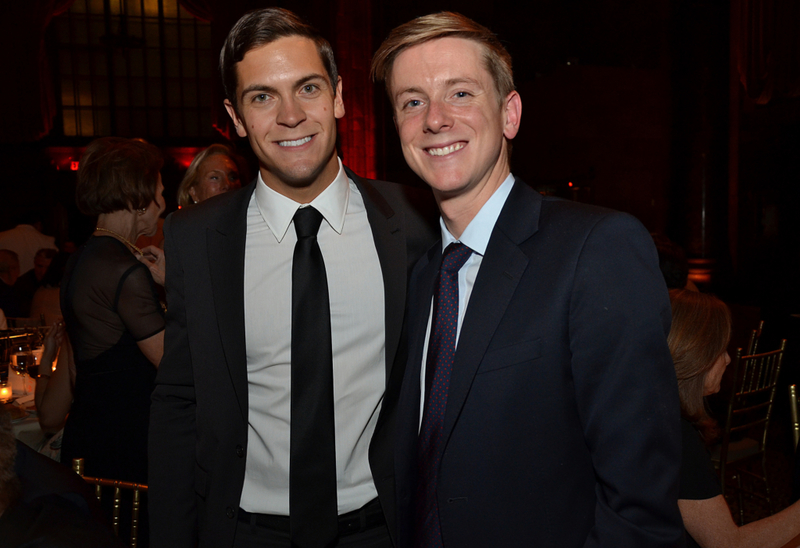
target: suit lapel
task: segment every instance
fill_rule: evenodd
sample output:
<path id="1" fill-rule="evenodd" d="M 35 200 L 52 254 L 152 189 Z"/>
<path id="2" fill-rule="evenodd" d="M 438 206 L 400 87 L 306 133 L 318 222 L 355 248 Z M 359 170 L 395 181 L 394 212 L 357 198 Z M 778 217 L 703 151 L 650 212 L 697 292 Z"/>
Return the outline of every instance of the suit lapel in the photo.
<path id="1" fill-rule="evenodd" d="M 466 400 L 477 370 L 523 274 L 528 265 L 529 259 L 519 248 L 519 244 L 531 237 L 537 230 L 541 205 L 541 196 L 521 182 L 517 180 L 503 208 L 490 238 L 467 308 L 460 334 L 451 377 L 443 429 L 443 436 L 448 440 Z"/>
<path id="2" fill-rule="evenodd" d="M 402 326 L 406 292 L 406 247 L 401 215 L 394 211 L 390 205 L 369 181 L 365 181 L 346 168 L 347 176 L 354 181 L 363 197 L 382 272 L 385 307 L 385 330 L 386 378 L 388 382 L 399 343 Z"/>
<path id="3" fill-rule="evenodd" d="M 426 359 L 423 352 L 425 342 L 429 335 L 427 329 L 435 283 L 442 260 L 441 241 L 438 241 L 429 251 L 425 257 L 426 263 L 420 265 L 410 289 L 414 292 L 409 294 L 409 316 L 410 320 L 409 331 L 411 338 L 409 342 L 410 354 L 405 378 L 408 385 L 404 390 L 409 398 L 408 402 L 412 407 L 417 418 L 414 422 L 414 432 L 416 436 L 419 424 L 421 369 L 422 361 Z"/>
<path id="4" fill-rule="evenodd" d="M 244 308 L 244 265 L 247 224 L 247 210 L 257 179 L 247 187 L 237 192 L 223 213 L 217 226 L 206 228 L 209 268 L 211 274 L 213 298 L 225 359 L 243 417 L 246 422 L 248 415 L 248 396 Z"/>

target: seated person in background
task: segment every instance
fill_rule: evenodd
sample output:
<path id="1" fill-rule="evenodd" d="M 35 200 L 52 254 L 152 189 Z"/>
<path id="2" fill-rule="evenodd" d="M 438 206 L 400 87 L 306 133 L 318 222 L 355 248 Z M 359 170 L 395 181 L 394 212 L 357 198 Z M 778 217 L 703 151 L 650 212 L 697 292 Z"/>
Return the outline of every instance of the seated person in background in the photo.
<path id="1" fill-rule="evenodd" d="M 42 233 L 44 217 L 42 210 L 29 210 L 21 213 L 18 217 L 18 224 L 13 228 L 0 233 L 0 249 L 8 249 L 17 253 L 22 274 L 34 268 L 34 258 L 38 250 L 46 248 L 58 249 L 55 243 L 55 238 Z"/>
<path id="2" fill-rule="evenodd" d="M 53 259 L 57 253 L 56 249 L 42 248 L 36 254 L 34 258 L 34 267 L 23 274 L 18 278 L 14 286 L 20 295 L 22 300 L 22 313 L 24 317 L 36 317 L 31 312 L 31 305 L 34 295 L 38 288 L 42 286 L 42 281 Z"/>
<path id="3" fill-rule="evenodd" d="M 123 547 L 105 520 L 94 496 L 92 488 L 68 468 L 35 452 L 24 444 L 14 439 L 8 413 L 0 411 L 0 544 L 5 548 L 28 547 L 67 548 L 92 548 Z"/>
<path id="4" fill-rule="evenodd" d="M 192 161 L 179 187 L 177 195 L 178 203 L 181 208 L 188 207 L 209 198 L 240 187 L 244 161 L 229 146 L 222 144 L 213 144 L 196 155 Z"/>
<path id="5" fill-rule="evenodd" d="M 674 289 L 669 291 L 672 308 L 672 325 L 668 340 L 677 375 L 682 415 L 682 440 L 683 450 L 678 504 L 687 533 L 687 547 L 716 547 L 735 548 L 742 547 L 767 548 L 800 545 L 800 503 L 796 503 L 777 514 L 740 527 L 735 523 L 721 491 L 718 479 L 705 444 L 712 440 L 718 432 L 716 423 L 706 412 L 703 397 L 718 392 L 723 373 L 731 360 L 726 351 L 731 331 L 731 317 L 726 305 L 715 297 L 690 290 Z"/>
<path id="6" fill-rule="evenodd" d="M 60 305 L 60 287 L 65 268 L 70 254 L 63 252 L 59 252 L 52 261 L 47 271 L 41 281 L 41 285 L 35 292 L 31 306 L 31 318 L 37 318 L 44 316 L 45 325 L 51 325 L 63 316 Z"/>
<path id="7" fill-rule="evenodd" d="M 0 308 L 3 309 L 6 317 L 11 318 L 22 317 L 22 300 L 14 285 L 19 277 L 20 271 L 18 255 L 13 251 L 6 249 L 0 249 Z"/>

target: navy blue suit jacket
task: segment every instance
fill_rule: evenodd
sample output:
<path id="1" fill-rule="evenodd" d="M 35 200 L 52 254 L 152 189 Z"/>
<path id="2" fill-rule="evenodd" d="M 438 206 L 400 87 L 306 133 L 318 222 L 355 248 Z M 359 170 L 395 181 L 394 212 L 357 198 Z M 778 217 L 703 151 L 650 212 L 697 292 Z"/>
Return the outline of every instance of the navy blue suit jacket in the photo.
<path id="1" fill-rule="evenodd" d="M 529 546 L 563 548 L 590 546 L 621 547 L 670 547 L 683 545 L 683 529 L 677 501 L 681 445 L 677 383 L 666 341 L 671 319 L 670 305 L 652 239 L 642 225 L 630 215 L 543 196 L 517 180 L 493 230 L 467 308 L 454 361 L 443 428 L 444 449 L 441 456 L 437 494 L 443 539 L 445 547 Z M 416 469 L 416 442 L 419 422 L 420 366 L 434 283 L 441 260 L 440 243 L 416 264 L 409 287 L 409 360 L 398 406 L 396 457 L 399 547 L 411 546 Z"/>

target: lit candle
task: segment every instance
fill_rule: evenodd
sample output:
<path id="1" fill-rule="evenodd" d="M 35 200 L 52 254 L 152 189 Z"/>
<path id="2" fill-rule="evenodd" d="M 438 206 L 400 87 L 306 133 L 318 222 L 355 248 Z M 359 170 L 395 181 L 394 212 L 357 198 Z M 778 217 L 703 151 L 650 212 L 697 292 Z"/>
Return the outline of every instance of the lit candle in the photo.
<path id="1" fill-rule="evenodd" d="M 10 385 L 4 383 L 0 385 L 0 403 L 5 403 L 11 400 L 12 396 L 12 389 Z"/>

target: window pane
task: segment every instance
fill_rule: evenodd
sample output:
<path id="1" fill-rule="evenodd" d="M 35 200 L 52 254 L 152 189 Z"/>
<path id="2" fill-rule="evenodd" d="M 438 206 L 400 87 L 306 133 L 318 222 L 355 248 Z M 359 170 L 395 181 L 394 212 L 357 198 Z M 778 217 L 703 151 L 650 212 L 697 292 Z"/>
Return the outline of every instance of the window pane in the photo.
<path id="1" fill-rule="evenodd" d="M 61 87 L 62 105 L 66 107 L 67 106 L 75 106 L 76 101 L 75 98 L 75 91 L 73 87 L 73 80 L 69 78 L 64 78 L 61 83 Z"/>
<path id="2" fill-rule="evenodd" d="M 197 101 L 197 93 L 196 89 L 194 85 L 184 85 L 183 101 L 182 106 L 185 108 L 195 108 L 198 106 Z"/>
<path id="3" fill-rule="evenodd" d="M 128 84 L 127 79 L 123 78 L 115 78 L 115 90 L 116 102 L 117 106 L 129 106 L 129 101 Z"/>
<path id="4" fill-rule="evenodd" d="M 145 97 L 145 87 L 143 79 L 131 79 L 130 84 L 130 94 L 131 106 L 136 107 L 142 107 L 146 106 Z"/>
<path id="5" fill-rule="evenodd" d="M 196 57 L 193 51 L 189 50 L 184 50 L 182 53 L 182 73 L 184 78 L 187 79 L 191 78 L 192 79 L 196 78 L 197 74 L 196 67 Z"/>
<path id="6" fill-rule="evenodd" d="M 145 12 L 145 17 L 149 17 L 158 18 L 158 0 L 144 0 Z"/>
<path id="7" fill-rule="evenodd" d="M 94 132 L 93 115 L 92 111 L 89 109 L 82 109 L 79 111 L 80 123 L 80 134 L 83 136 L 92 136 L 97 134 Z"/>
<path id="8" fill-rule="evenodd" d="M 94 105 L 97 107 L 105 107 L 109 106 L 109 97 L 108 82 L 105 80 L 96 79 L 94 83 Z"/>
<path id="9" fill-rule="evenodd" d="M 188 49 L 193 49 L 195 46 L 195 32 L 193 20 L 188 22 L 182 22 L 180 27 L 181 35 L 181 47 Z"/>
<path id="10" fill-rule="evenodd" d="M 91 80 L 89 79 L 80 79 L 78 85 L 79 105 L 83 107 L 91 107 L 93 103 L 92 97 Z"/>
<path id="11" fill-rule="evenodd" d="M 142 15 L 141 6 L 141 0 L 127 0 L 127 12 L 128 16 L 137 18 Z"/>
<path id="12" fill-rule="evenodd" d="M 91 72 L 89 64 L 90 63 L 89 54 L 87 51 L 76 51 L 73 56 L 73 60 L 75 64 L 75 71 L 76 75 L 84 76 L 88 76 Z"/>
<path id="13" fill-rule="evenodd" d="M 112 134 L 110 122 L 110 113 L 108 109 L 96 109 L 94 112 L 94 128 L 93 135 L 98 135 L 107 136 Z M 124 133 L 119 133 L 120 135 L 124 135 Z"/>
<path id="14" fill-rule="evenodd" d="M 64 136 L 76 136 L 77 132 L 75 114 L 75 110 L 70 108 L 70 109 L 65 108 L 63 111 L 63 116 Z"/>

